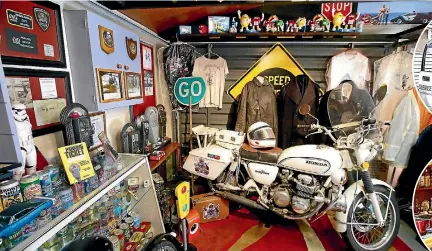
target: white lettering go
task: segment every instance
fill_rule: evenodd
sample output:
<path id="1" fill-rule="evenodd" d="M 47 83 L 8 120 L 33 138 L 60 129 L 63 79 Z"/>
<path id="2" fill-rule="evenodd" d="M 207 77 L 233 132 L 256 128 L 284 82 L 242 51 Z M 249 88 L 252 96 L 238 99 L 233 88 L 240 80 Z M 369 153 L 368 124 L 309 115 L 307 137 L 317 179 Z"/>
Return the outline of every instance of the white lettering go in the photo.
<path id="1" fill-rule="evenodd" d="M 200 95 L 202 91 L 202 87 L 200 82 L 198 81 L 194 81 L 193 83 L 192 81 L 191 88 L 191 92 L 192 96 L 198 96 Z M 198 91 L 196 94 L 194 91 L 194 86 L 197 85 L 198 85 Z"/>
<path id="2" fill-rule="evenodd" d="M 188 83 L 186 82 L 181 82 L 179 85 L 179 95 L 183 98 L 185 98 L 189 96 L 189 89 L 187 88 L 183 88 L 184 85 L 188 85 Z"/>

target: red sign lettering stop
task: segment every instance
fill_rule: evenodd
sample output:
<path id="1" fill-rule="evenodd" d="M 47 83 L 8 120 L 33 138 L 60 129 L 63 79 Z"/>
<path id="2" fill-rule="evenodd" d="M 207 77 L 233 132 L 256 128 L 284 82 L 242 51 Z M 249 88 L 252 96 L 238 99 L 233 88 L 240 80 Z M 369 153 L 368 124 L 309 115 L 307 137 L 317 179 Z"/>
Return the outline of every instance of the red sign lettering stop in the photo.
<path id="1" fill-rule="evenodd" d="M 332 10 L 333 9 L 335 9 L 335 14 L 336 12 L 340 12 L 345 16 L 351 14 L 353 5 L 351 2 L 334 2 L 330 3 L 323 3 L 322 5 L 321 14 L 327 18 L 327 19 L 331 20 L 333 19 Z"/>

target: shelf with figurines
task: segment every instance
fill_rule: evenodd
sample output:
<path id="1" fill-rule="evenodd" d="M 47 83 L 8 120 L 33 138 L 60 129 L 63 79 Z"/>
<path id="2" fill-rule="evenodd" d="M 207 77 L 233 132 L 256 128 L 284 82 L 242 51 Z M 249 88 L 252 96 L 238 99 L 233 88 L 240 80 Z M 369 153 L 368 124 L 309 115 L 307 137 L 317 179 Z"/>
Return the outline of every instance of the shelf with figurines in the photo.
<path id="1" fill-rule="evenodd" d="M 339 13 L 335 13 L 332 22 L 319 13 L 309 20 L 303 16 L 296 19 L 284 21 L 274 14 L 265 19 L 263 13 L 261 17 L 256 17 L 250 18 L 247 14 L 243 14 L 239 10 L 238 17 L 232 17 L 230 27 L 229 24 L 230 17 L 208 17 L 208 25 L 202 24 L 198 26 L 197 32 L 193 32 L 192 26 L 182 25 L 179 28 L 179 34 L 176 35 L 178 39 L 184 41 L 209 40 L 238 40 L 243 39 L 247 40 L 258 39 L 267 39 L 320 38 L 355 38 L 360 35 L 363 28 L 363 21 L 356 22 L 358 19 L 358 14 L 351 14 L 346 17 Z"/>

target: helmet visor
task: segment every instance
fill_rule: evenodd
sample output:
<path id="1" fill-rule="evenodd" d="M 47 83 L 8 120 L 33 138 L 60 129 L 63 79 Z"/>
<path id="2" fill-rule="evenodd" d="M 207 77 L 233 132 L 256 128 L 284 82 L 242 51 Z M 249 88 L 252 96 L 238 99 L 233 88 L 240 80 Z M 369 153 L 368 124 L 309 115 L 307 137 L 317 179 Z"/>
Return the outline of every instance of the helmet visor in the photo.
<path id="1" fill-rule="evenodd" d="M 253 134 L 253 139 L 258 140 L 264 140 L 271 139 L 275 139 L 275 136 L 273 131 L 272 128 L 266 127 L 264 128 L 260 128 L 254 131 Z"/>

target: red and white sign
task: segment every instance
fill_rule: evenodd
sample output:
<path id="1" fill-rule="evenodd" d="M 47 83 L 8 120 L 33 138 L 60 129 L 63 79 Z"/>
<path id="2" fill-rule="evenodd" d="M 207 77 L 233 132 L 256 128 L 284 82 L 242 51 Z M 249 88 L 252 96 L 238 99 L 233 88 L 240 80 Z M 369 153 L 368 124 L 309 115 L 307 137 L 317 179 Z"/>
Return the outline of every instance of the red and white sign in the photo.
<path id="1" fill-rule="evenodd" d="M 347 16 L 352 13 L 353 3 L 351 2 L 332 2 L 330 3 L 324 3 L 322 4 L 321 13 L 323 16 L 330 20 L 333 20 L 333 17 L 332 10 L 335 9 L 335 13 L 340 12 L 345 16 Z"/>

